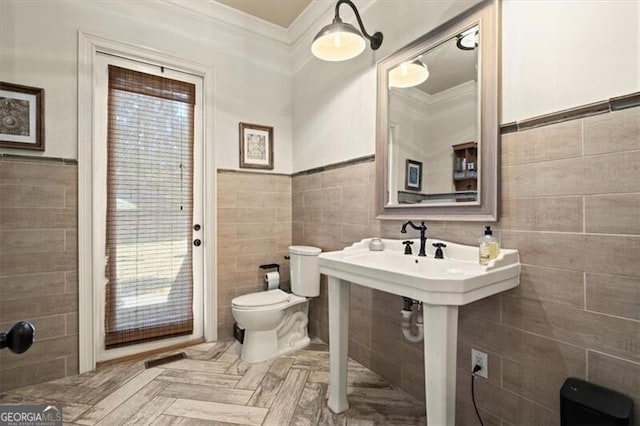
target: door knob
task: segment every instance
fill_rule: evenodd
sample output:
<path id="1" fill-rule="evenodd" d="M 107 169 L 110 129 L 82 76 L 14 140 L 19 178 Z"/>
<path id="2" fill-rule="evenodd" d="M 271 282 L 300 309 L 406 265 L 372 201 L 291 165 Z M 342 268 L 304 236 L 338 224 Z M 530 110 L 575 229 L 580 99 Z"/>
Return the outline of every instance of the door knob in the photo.
<path id="1" fill-rule="evenodd" d="M 201 240 L 199 239 L 195 239 L 193 242 L 193 244 L 197 247 L 199 247 L 201 244 Z"/>

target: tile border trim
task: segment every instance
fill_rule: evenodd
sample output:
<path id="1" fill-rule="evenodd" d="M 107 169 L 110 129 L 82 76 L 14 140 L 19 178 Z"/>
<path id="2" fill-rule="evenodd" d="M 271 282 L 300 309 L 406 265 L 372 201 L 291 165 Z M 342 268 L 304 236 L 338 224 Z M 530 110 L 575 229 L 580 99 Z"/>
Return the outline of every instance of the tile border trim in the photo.
<path id="1" fill-rule="evenodd" d="M 15 162 L 21 162 L 44 163 L 55 163 L 65 165 L 77 165 L 78 163 L 77 159 L 71 159 L 56 157 L 37 156 L 17 154 L 0 153 L 0 161 Z"/>
<path id="2" fill-rule="evenodd" d="M 607 113 L 640 106 L 640 92 L 631 93 L 631 94 L 610 98 L 606 100 L 563 110 L 556 112 L 526 119 L 521 121 L 516 121 L 504 124 L 500 126 L 500 133 L 505 134 L 518 132 L 544 126 L 594 115 Z"/>
<path id="3" fill-rule="evenodd" d="M 294 177 L 319 173 L 325 171 L 346 167 L 362 163 L 372 162 L 375 161 L 375 154 L 359 157 L 344 161 L 336 163 L 332 163 L 327 165 L 309 169 L 293 173 L 289 176 Z"/>
<path id="4" fill-rule="evenodd" d="M 284 173 L 268 172 L 260 172 L 253 170 L 241 170 L 235 169 L 217 168 L 215 173 L 221 174 L 219 173 L 230 174 L 253 174 L 257 175 L 276 176 L 286 176 L 288 177 L 292 175 Z"/>

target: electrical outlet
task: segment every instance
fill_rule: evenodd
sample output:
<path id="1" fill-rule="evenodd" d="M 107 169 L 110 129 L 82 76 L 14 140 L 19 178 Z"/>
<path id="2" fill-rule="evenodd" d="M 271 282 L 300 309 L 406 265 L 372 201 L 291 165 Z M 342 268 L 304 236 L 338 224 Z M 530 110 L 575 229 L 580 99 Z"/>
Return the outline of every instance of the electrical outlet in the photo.
<path id="1" fill-rule="evenodd" d="M 472 371 L 475 366 L 478 365 L 482 368 L 477 372 L 475 373 L 476 375 L 484 378 L 488 378 L 488 358 L 486 353 L 473 349 L 472 348 L 471 365 Z"/>

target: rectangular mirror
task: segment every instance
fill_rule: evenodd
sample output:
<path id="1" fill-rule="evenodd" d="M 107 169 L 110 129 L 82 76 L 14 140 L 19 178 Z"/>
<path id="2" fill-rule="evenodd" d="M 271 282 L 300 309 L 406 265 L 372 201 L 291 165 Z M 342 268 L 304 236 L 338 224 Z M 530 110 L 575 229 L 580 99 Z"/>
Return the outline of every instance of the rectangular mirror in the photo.
<path id="1" fill-rule="evenodd" d="M 425 35 L 378 63 L 378 119 L 376 152 L 377 172 L 378 217 L 395 219 L 416 218 L 428 220 L 463 220 L 496 221 L 498 213 L 498 125 L 499 47 L 498 2 L 493 1 L 481 3 Z"/>

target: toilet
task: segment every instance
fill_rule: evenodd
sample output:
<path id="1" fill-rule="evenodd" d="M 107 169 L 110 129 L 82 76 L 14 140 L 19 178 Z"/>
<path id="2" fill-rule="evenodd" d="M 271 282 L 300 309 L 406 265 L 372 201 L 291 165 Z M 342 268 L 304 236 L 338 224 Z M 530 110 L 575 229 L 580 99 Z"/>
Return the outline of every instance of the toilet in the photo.
<path id="1" fill-rule="evenodd" d="M 263 361 L 301 349 L 308 345 L 310 340 L 307 333 L 308 317 L 308 298 L 319 296 L 320 286 L 320 277 L 318 256 L 321 252 L 320 248 L 309 246 L 289 246 L 291 282 L 291 295 L 279 289 L 257 292 L 236 297 L 232 301 L 232 314 L 239 326 L 245 330 L 244 340 L 241 355 L 243 361 L 254 363 Z"/>

